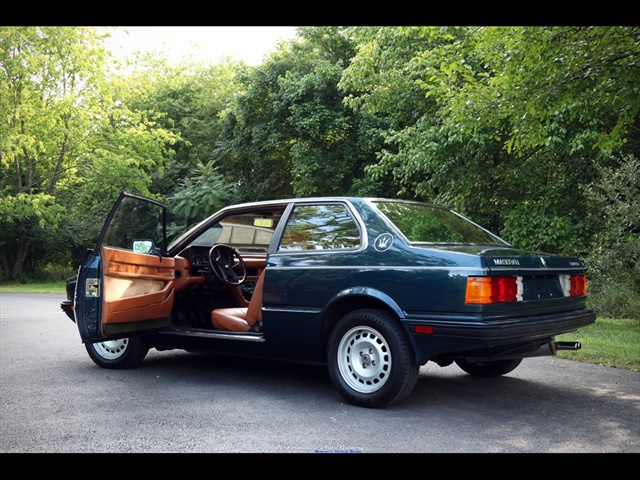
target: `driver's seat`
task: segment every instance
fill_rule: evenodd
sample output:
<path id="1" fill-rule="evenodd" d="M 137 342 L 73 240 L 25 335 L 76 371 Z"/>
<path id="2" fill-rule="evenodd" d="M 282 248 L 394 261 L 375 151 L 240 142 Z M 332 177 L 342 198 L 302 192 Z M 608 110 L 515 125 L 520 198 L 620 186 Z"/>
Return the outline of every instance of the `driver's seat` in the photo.
<path id="1" fill-rule="evenodd" d="M 246 332 L 253 328 L 257 331 L 254 326 L 262 321 L 262 295 L 265 270 L 263 270 L 256 284 L 249 304 L 247 308 L 237 307 L 221 308 L 213 310 L 211 314 L 211 318 L 214 328 L 221 330 L 242 332 Z"/>

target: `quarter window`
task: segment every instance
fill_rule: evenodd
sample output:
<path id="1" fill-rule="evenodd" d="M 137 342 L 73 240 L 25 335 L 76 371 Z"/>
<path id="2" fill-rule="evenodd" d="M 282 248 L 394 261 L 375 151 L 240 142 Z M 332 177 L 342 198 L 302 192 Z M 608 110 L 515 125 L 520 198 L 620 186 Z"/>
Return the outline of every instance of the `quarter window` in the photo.
<path id="1" fill-rule="evenodd" d="M 305 250 L 352 249 L 360 246 L 360 233 L 356 223 L 344 204 L 322 204 L 320 205 L 300 205 L 295 207 L 284 230 L 279 250 Z"/>

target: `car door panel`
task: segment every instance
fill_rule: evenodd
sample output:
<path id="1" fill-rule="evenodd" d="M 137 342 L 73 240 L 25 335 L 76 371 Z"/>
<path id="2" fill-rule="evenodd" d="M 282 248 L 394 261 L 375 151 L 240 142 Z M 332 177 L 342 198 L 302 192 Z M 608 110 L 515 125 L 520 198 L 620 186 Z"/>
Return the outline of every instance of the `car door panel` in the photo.
<path id="1" fill-rule="evenodd" d="M 169 325 L 174 301 L 175 280 L 185 268 L 184 263 L 177 262 L 175 258 L 166 254 L 166 207 L 157 201 L 134 194 L 122 192 L 107 217 L 95 247 L 87 252 L 78 273 L 74 297 L 74 315 L 83 342 L 94 342 L 120 338 L 125 334 L 134 334 L 158 329 Z"/>
<path id="2" fill-rule="evenodd" d="M 163 318 L 169 318 L 173 304 L 173 297 L 175 274 L 175 262 L 173 258 L 161 258 L 156 255 L 138 253 L 101 246 L 101 255 L 103 262 L 103 289 L 102 322 L 103 326 L 115 323 L 133 322 Z"/>

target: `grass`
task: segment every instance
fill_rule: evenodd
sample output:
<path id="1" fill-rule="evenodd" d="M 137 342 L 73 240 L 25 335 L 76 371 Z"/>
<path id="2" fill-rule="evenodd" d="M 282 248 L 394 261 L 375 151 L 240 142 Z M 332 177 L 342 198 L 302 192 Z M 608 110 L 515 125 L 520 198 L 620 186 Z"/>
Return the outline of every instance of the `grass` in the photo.
<path id="1" fill-rule="evenodd" d="M 6 283 L 0 284 L 0 292 L 10 292 L 33 293 L 59 293 L 65 295 L 66 293 L 66 280 L 59 280 L 61 281 L 42 283 Z"/>
<path id="2" fill-rule="evenodd" d="M 580 341 L 583 349 L 576 351 L 559 351 L 558 357 L 584 362 L 597 364 L 640 372 L 640 319 L 618 319 L 598 318 L 594 324 L 574 332 L 557 336 L 556 341 Z"/>
<path id="3" fill-rule="evenodd" d="M 640 319 L 620 319 L 598 318 L 594 324 L 571 333 L 561 335 L 556 338 L 557 341 L 576 341 L 582 343 L 582 349 L 577 351 L 561 351 L 556 355 L 561 358 L 635 371 L 640 371 Z M 0 292 L 47 293 L 54 293 L 65 294 L 66 281 L 28 284 L 24 283 L 6 283 L 0 284 Z"/>

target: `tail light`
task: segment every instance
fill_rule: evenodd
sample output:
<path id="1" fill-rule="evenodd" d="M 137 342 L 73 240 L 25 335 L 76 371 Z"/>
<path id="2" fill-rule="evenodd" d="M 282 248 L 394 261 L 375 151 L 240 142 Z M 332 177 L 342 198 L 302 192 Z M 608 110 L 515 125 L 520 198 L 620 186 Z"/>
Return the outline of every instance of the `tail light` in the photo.
<path id="1" fill-rule="evenodd" d="M 563 288 L 564 296 L 587 296 L 587 283 L 586 274 L 573 274 L 571 275 L 560 275 L 560 280 Z"/>
<path id="2" fill-rule="evenodd" d="M 470 304 L 488 304 L 514 302 L 522 300 L 522 277 L 518 276 L 500 276 L 492 277 L 470 276 L 467 280 L 465 303 Z"/>
<path id="3" fill-rule="evenodd" d="M 476 304 L 481 305 L 523 301 L 523 277 L 519 276 L 469 276 L 467 282 L 465 300 L 465 304 Z M 573 274 L 571 275 L 559 275 L 559 278 L 563 293 L 565 297 L 574 296 L 587 296 L 587 280 L 585 274 Z"/>

